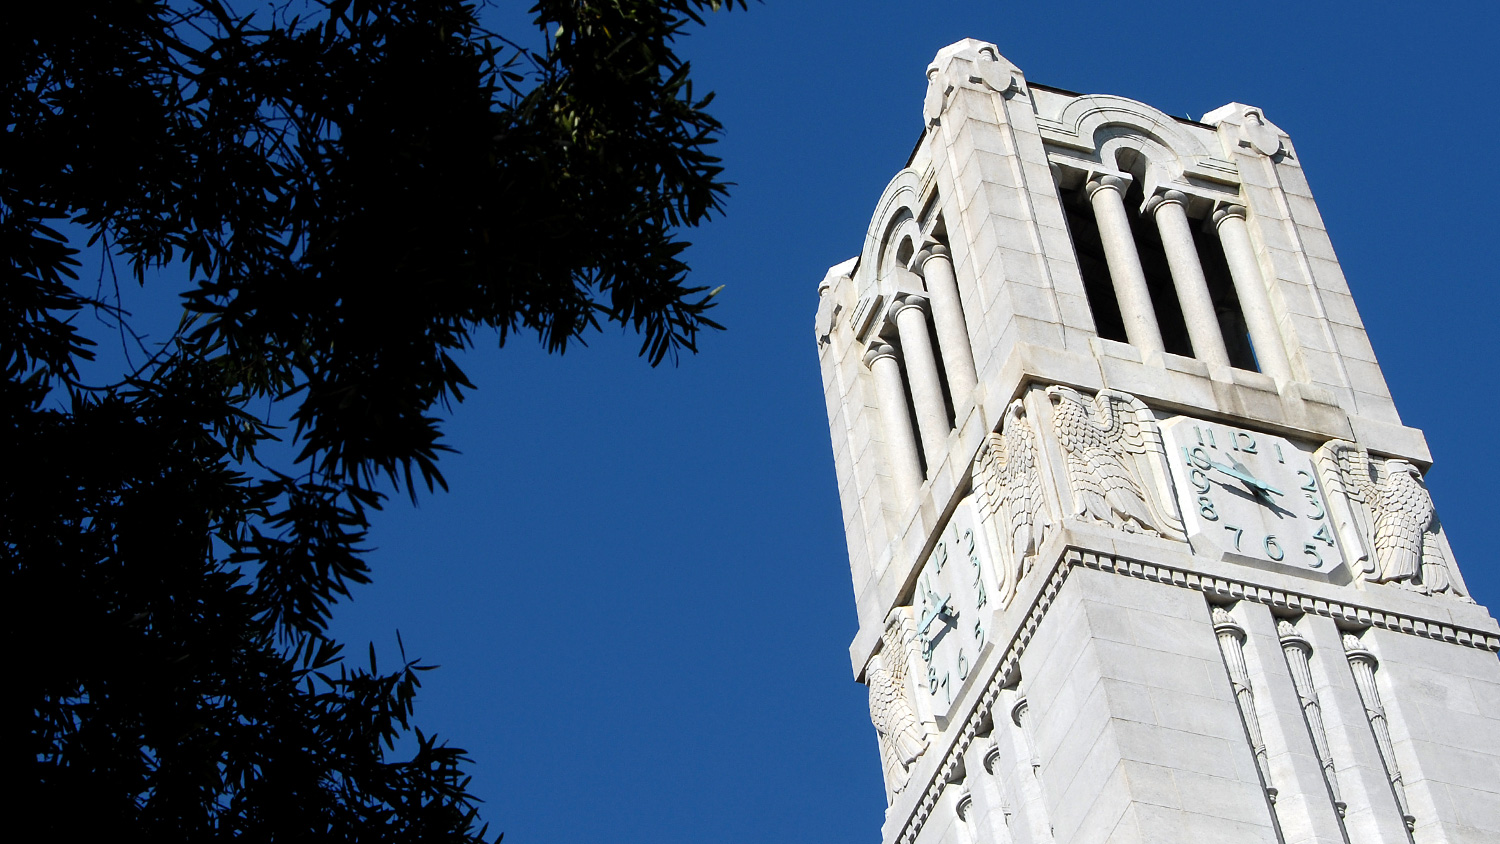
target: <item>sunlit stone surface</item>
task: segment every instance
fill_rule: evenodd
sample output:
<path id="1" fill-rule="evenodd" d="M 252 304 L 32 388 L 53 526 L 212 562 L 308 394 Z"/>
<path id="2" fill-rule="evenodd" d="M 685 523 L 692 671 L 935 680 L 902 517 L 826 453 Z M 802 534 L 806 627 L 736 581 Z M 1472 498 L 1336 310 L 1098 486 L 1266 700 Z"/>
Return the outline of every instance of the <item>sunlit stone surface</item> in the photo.
<path id="1" fill-rule="evenodd" d="M 931 844 L 1121 842 L 1465 842 L 1500 842 L 1500 627 L 1469 595 L 1421 475 L 1432 462 L 1423 435 L 1398 417 L 1290 139 L 1257 108 L 1233 102 L 1193 122 L 1117 96 L 1073 94 L 1032 83 L 990 44 L 969 39 L 940 50 L 929 69 L 922 141 L 876 205 L 861 254 L 831 269 L 821 284 L 815 325 L 860 627 L 850 648 L 853 676 L 867 685 L 889 800 L 882 840 Z"/>

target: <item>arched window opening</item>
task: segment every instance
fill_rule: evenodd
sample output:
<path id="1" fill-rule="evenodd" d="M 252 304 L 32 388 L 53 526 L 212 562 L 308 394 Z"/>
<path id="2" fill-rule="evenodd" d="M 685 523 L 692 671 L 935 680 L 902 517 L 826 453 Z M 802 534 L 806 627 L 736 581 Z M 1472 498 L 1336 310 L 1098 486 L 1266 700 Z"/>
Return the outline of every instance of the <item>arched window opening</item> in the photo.
<path id="1" fill-rule="evenodd" d="M 893 331 L 883 337 L 896 351 L 896 359 L 901 362 L 902 382 L 909 426 L 912 432 L 920 432 L 917 397 L 912 394 L 912 378 L 900 342 L 899 335 Z M 929 474 L 929 467 L 932 456 L 927 454 L 927 449 L 919 433 L 915 437 L 916 450 L 921 477 L 926 478 Z"/>
<path id="2" fill-rule="evenodd" d="M 1220 232 L 1205 218 L 1225 203 L 1215 201 L 1215 195 L 1175 180 L 1150 150 L 1160 147 L 1159 141 L 1136 139 L 1148 149 L 1117 145 L 1109 156 L 1117 168 L 1113 173 L 1064 166 L 1057 169 L 1059 197 L 1097 334 L 1105 339 L 1134 344 L 1145 352 L 1160 351 L 1251 371 L 1261 371 L 1239 297 L 1247 282 L 1232 273 Z"/>
<path id="3" fill-rule="evenodd" d="M 1153 308 L 1165 350 L 1170 353 L 1186 357 L 1195 357 L 1194 352 L 1174 285 L 1161 237 L 1154 219 L 1149 213 L 1142 213 L 1145 198 L 1142 185 L 1145 180 L 1142 160 L 1138 155 L 1134 162 L 1140 171 L 1131 181 L 1124 197 L 1124 203 L 1130 217 L 1131 231 L 1147 283 Z M 1120 158 L 1124 160 L 1126 151 L 1122 151 Z"/>
<path id="4" fill-rule="evenodd" d="M 1061 200 L 1088 302 L 1098 336 L 1122 343 L 1129 342 L 1104 251 L 1100 230 L 1092 208 L 1082 188 L 1059 189 Z"/>
<path id="5" fill-rule="evenodd" d="M 1221 240 L 1211 223 L 1194 219 L 1193 231 L 1195 244 L 1219 321 L 1222 336 L 1233 367 L 1254 372 L 1262 372 L 1253 349 L 1245 316 L 1237 294 Z"/>
<path id="6" fill-rule="evenodd" d="M 915 253 L 915 248 L 911 237 L 905 237 L 901 242 L 896 253 L 896 265 L 905 268 L 909 266 L 912 258 Z"/>

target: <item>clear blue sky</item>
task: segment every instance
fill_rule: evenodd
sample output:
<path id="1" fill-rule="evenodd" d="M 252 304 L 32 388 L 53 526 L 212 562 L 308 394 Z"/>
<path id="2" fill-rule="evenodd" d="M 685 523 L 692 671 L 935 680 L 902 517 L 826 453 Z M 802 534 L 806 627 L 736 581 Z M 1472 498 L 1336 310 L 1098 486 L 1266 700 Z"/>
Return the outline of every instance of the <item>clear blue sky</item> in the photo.
<path id="1" fill-rule="evenodd" d="M 1481 603 L 1500 604 L 1500 572 L 1482 535 L 1494 525 L 1497 313 L 1495 174 L 1486 166 L 1499 130 L 1496 4 L 832 2 L 773 0 L 744 14 L 720 15 L 685 44 L 699 85 L 717 91 L 728 177 L 736 183 L 726 217 L 695 233 L 691 258 L 700 284 L 726 284 L 717 318 L 730 328 L 677 368 L 651 369 L 635 357 L 636 341 L 613 332 L 557 359 L 528 342 L 474 352 L 463 362 L 479 388 L 456 412 L 446 434 L 462 453 L 444 460 L 451 491 L 412 507 L 396 499 L 372 531 L 374 582 L 337 610 L 335 629 L 357 655 L 369 639 L 392 661 L 398 628 L 410 653 L 436 664 L 418 701 L 418 723 L 470 750 L 484 817 L 511 842 L 778 842 L 877 842 L 885 806 L 875 739 L 847 654 L 855 619 L 812 329 L 817 284 L 827 267 L 857 253 L 877 197 L 918 140 L 925 65 L 940 47 L 967 36 L 993 42 L 1034 81 L 1078 91 L 1120 94 L 1193 118 L 1231 100 L 1258 105 L 1293 137 L 1404 421 L 1425 430 L 1436 461 L 1429 482 L 1470 587 Z M 495 19 L 524 21 L 525 0 L 501 1 Z"/>

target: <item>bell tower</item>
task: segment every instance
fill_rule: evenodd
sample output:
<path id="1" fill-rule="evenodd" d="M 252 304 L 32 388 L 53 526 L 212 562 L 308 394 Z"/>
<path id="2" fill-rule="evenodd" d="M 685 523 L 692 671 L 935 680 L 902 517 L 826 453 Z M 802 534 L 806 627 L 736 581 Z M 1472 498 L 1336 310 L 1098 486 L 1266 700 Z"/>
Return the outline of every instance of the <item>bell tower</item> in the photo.
<path id="1" fill-rule="evenodd" d="M 941 50 L 929 68 L 922 140 L 878 201 L 860 255 L 830 269 L 820 285 L 815 326 L 859 622 L 850 650 L 854 678 L 867 685 L 889 804 L 882 831 L 884 844 L 1090 844 L 1094 842 L 1376 844 L 1500 841 L 1500 626 L 1469 594 L 1422 476 L 1432 460 L 1422 433 L 1401 423 L 1290 139 L 1257 108 L 1233 102 L 1193 122 L 1119 96 L 1075 94 L 1031 82 L 991 44 L 968 39 Z"/>

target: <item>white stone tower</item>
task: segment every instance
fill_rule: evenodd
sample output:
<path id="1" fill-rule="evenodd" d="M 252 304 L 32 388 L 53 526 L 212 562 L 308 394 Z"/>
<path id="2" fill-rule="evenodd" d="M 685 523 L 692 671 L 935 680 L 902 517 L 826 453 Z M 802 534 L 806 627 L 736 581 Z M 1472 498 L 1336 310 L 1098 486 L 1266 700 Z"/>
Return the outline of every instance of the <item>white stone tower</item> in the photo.
<path id="1" fill-rule="evenodd" d="M 859 256 L 831 269 L 820 286 L 816 331 L 860 623 L 850 650 L 854 675 L 868 687 L 890 804 L 882 831 L 885 844 L 1081 844 L 1085 842 L 1411 844 L 1500 842 L 1500 627 L 1469 595 L 1420 474 L 1432 462 L 1422 432 L 1401 424 L 1290 140 L 1256 108 L 1234 102 L 1192 122 L 1118 96 L 1074 94 L 1031 83 L 989 43 L 967 40 L 943 49 L 929 68 L 923 139 L 880 198 Z"/>

